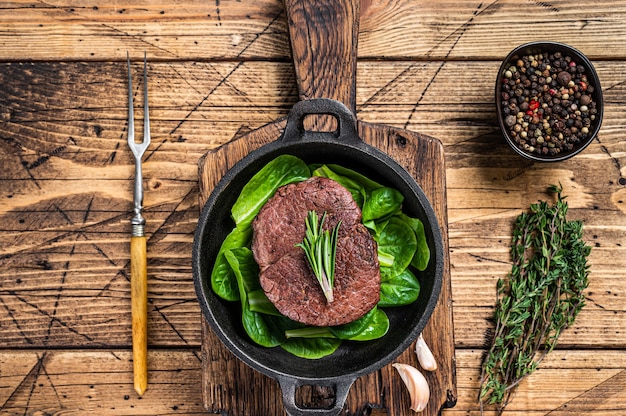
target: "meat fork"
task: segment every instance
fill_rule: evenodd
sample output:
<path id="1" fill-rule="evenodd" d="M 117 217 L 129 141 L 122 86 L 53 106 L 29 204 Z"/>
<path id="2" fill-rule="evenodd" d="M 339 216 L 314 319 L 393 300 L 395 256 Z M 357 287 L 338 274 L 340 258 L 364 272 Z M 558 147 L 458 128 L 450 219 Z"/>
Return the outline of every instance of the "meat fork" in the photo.
<path id="1" fill-rule="evenodd" d="M 142 157 L 150 142 L 150 133 L 148 103 L 146 57 L 144 52 L 144 71 L 143 76 L 144 86 L 144 118 L 143 141 L 139 143 L 135 141 L 132 80 L 130 59 L 127 52 L 128 72 L 128 143 L 135 159 L 134 198 L 134 215 L 131 220 L 132 229 L 131 233 L 130 256 L 131 282 L 132 326 L 132 336 L 134 387 L 137 393 L 141 396 L 147 388 L 147 267 L 146 238 L 144 232 L 145 220 L 142 215 L 143 193 L 142 166 Z"/>

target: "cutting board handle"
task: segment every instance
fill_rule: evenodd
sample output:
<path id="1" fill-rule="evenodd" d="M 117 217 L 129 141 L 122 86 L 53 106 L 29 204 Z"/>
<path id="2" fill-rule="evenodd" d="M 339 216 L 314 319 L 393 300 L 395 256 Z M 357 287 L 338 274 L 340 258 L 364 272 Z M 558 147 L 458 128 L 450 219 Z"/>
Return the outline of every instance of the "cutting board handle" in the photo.
<path id="1" fill-rule="evenodd" d="M 284 0 L 290 37 L 292 56 L 300 100 L 319 98 L 330 98 L 342 102 L 356 115 L 356 70 L 360 4 L 360 0 Z"/>

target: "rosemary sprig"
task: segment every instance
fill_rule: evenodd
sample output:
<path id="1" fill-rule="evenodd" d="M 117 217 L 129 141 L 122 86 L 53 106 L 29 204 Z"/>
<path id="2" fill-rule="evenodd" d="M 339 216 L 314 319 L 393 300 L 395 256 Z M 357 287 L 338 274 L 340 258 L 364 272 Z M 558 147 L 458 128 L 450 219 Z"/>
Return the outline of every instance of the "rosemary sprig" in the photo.
<path id="1" fill-rule="evenodd" d="M 337 241 L 338 231 L 341 224 L 340 220 L 331 232 L 330 230 L 322 231 L 322 227 L 326 217 L 326 211 L 322 216 L 321 220 L 318 220 L 318 214 L 314 211 L 309 211 L 305 221 L 306 225 L 305 240 L 295 246 L 302 248 L 317 279 L 320 284 L 328 303 L 332 303 L 334 299 L 333 294 Z"/>
<path id="2" fill-rule="evenodd" d="M 482 413 L 484 405 L 496 405 L 500 415 L 511 399 L 511 394 L 522 379 L 531 374 L 542 360 L 556 345 L 561 332 L 572 324 L 586 301 L 583 292 L 587 287 L 589 270 L 587 259 L 591 249 L 582 241 L 582 221 L 566 221 L 568 206 L 562 194 L 562 187 L 553 185 L 548 189 L 557 195 L 556 204 L 551 206 L 543 200 L 531 205 L 530 211 L 520 215 L 515 222 L 511 248 L 512 268 L 507 281 L 500 279 L 497 288 L 498 298 L 494 316 L 496 323 L 491 346 L 483 362 L 479 399 Z"/>

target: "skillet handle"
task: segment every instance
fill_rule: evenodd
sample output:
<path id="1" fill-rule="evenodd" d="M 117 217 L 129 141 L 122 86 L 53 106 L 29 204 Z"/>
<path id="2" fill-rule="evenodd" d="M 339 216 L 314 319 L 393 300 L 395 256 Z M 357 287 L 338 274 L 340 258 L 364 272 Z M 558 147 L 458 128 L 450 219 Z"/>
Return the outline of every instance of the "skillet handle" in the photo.
<path id="1" fill-rule="evenodd" d="M 300 100 L 306 100 L 316 98 L 330 98 L 342 102 L 356 115 L 356 71 L 360 5 L 360 0 L 284 0 L 290 37 L 291 50 Z"/>
<path id="2" fill-rule="evenodd" d="M 320 134 L 330 140 L 338 141 L 344 144 L 349 144 L 358 145 L 364 143 L 358 135 L 355 115 L 342 103 L 335 100 L 322 98 L 318 98 L 298 102 L 293 106 L 288 115 L 284 132 L 281 138 L 282 142 L 306 140 L 307 134 Z M 329 115 L 336 119 L 337 123 L 337 130 L 334 132 L 320 132 L 313 130 L 309 132 L 304 128 L 304 119 L 310 115 Z"/>
<path id="3" fill-rule="evenodd" d="M 295 379 L 281 376 L 278 380 L 281 387 L 283 398 L 283 402 L 287 416 L 336 416 L 341 412 L 345 404 L 350 389 L 356 378 L 348 378 L 336 380 L 334 383 L 327 384 L 335 387 L 335 401 L 331 408 L 303 408 L 298 406 L 295 402 L 295 397 L 296 389 L 305 384 Z"/>

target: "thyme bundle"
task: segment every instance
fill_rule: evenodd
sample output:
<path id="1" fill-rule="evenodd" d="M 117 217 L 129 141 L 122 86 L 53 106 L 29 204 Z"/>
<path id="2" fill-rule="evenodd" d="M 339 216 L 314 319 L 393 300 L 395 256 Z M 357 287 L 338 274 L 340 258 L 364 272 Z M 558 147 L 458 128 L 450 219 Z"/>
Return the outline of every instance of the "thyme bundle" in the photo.
<path id="1" fill-rule="evenodd" d="M 512 268 L 507 280 L 499 279 L 497 287 L 498 298 L 494 316 L 496 323 L 491 346 L 483 362 L 479 398 L 482 412 L 485 405 L 497 405 L 499 415 L 511 400 L 511 395 L 520 381 L 533 372 L 541 361 L 556 345 L 561 332 L 572 324 L 585 303 L 583 291 L 587 288 L 589 269 L 586 261 L 591 249 L 582 239 L 582 221 L 567 221 L 566 216 L 568 208 L 561 186 L 551 185 L 549 190 L 557 195 L 557 200 L 552 206 L 543 200 L 531 205 L 529 212 L 522 213 L 515 222 L 511 248 Z"/>

